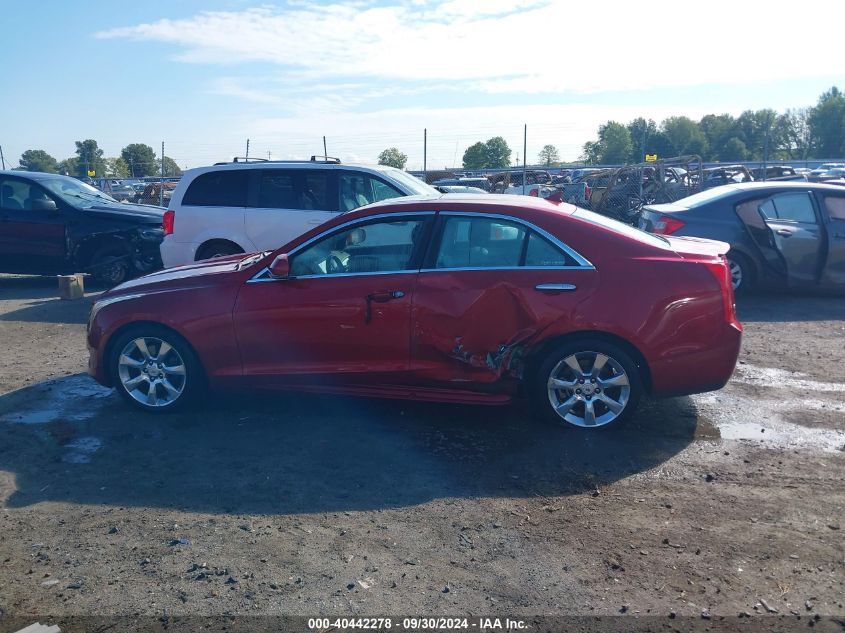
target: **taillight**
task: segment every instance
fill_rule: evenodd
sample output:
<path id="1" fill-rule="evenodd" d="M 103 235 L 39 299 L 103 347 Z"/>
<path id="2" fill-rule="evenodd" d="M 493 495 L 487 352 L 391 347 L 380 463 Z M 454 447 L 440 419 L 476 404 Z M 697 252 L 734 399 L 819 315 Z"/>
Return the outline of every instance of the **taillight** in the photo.
<path id="1" fill-rule="evenodd" d="M 708 262 L 704 264 L 708 269 L 716 278 L 720 286 L 725 321 L 741 327 L 737 318 L 735 307 L 735 302 L 731 276 L 727 260 L 723 255 L 718 262 Z"/>
<path id="2" fill-rule="evenodd" d="M 592 190 L 590 186 L 586 185 L 585 184 L 584 193 L 585 197 L 585 201 L 588 202 L 590 201 L 591 195 Z"/>
<path id="3" fill-rule="evenodd" d="M 653 233 L 666 235 L 670 235 L 685 226 L 684 222 L 675 218 L 667 216 L 661 216 L 653 223 Z"/>
<path id="4" fill-rule="evenodd" d="M 529 190 L 529 196 L 538 197 L 539 195 L 539 188 L 533 188 Z"/>
<path id="5" fill-rule="evenodd" d="M 173 234 L 174 230 L 175 211 L 171 210 L 167 210 L 163 216 L 163 222 L 162 224 L 165 236 Z"/>

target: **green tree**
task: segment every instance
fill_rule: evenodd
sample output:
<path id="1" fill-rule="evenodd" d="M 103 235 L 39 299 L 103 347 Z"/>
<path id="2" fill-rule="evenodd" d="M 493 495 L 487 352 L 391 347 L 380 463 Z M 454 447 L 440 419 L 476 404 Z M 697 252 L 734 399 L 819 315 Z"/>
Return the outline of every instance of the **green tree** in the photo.
<path id="1" fill-rule="evenodd" d="M 172 158 L 165 156 L 164 159 L 164 175 L 167 177 L 174 177 L 181 176 L 183 172 L 178 166 L 176 162 Z"/>
<path id="2" fill-rule="evenodd" d="M 477 142 L 466 149 L 463 155 L 462 165 L 466 169 L 483 169 L 489 167 L 489 164 L 486 145 L 482 142 Z"/>
<path id="3" fill-rule="evenodd" d="M 597 141 L 588 141 L 583 146 L 582 155 L 580 156 L 580 160 L 588 164 L 595 164 L 599 162 L 601 147 L 600 143 Z"/>
<path id="4" fill-rule="evenodd" d="M 732 136 L 724 143 L 720 150 L 719 159 L 720 161 L 737 162 L 748 160 L 749 153 L 745 144 L 741 139 L 735 136 Z"/>
<path id="5" fill-rule="evenodd" d="M 56 159 L 43 150 L 30 149 L 23 152 L 19 161 L 20 167 L 26 171 L 54 173 L 58 173 L 58 163 Z"/>
<path id="6" fill-rule="evenodd" d="M 496 136 L 486 141 L 485 145 L 488 167 L 495 168 L 502 168 L 510 166 L 512 152 L 504 138 L 500 136 Z"/>
<path id="7" fill-rule="evenodd" d="M 736 137 L 739 132 L 735 118 L 729 114 L 714 115 L 708 114 L 702 118 L 699 124 L 699 128 L 706 138 L 707 144 L 707 153 L 702 155 L 705 160 L 730 161 L 739 159 L 727 157 L 736 149 L 735 144 L 728 148 L 728 142 L 732 139 L 741 140 Z"/>
<path id="8" fill-rule="evenodd" d="M 404 169 L 408 159 L 408 156 L 395 147 L 384 149 L 378 156 L 378 164 L 390 166 L 399 169 Z"/>
<path id="9" fill-rule="evenodd" d="M 633 146 L 631 136 L 627 127 L 615 121 L 610 121 L 599 127 L 599 135 L 598 162 L 605 164 L 626 164 L 630 158 Z"/>
<path id="10" fill-rule="evenodd" d="M 778 136 L 782 139 L 783 147 L 787 158 L 806 160 L 810 155 L 812 144 L 809 122 L 809 112 L 807 108 L 788 110 L 777 119 Z"/>
<path id="11" fill-rule="evenodd" d="M 129 167 L 130 175 L 134 177 L 152 176 L 160 173 L 160 162 L 157 160 L 155 151 L 148 145 L 140 143 L 134 143 L 128 145 L 121 150 L 121 156 Z"/>
<path id="12" fill-rule="evenodd" d="M 658 153 L 655 146 L 655 142 L 658 138 L 658 129 L 654 120 L 649 120 L 639 117 L 628 123 L 627 128 L 631 137 L 632 147 L 632 151 L 628 162 L 637 163 L 644 162 L 646 154 L 651 154 Z"/>
<path id="13" fill-rule="evenodd" d="M 68 175 L 72 176 L 79 175 L 79 159 L 76 157 L 70 157 L 59 162 L 57 166 L 57 172 L 64 175 Z"/>
<path id="14" fill-rule="evenodd" d="M 706 153 L 707 145 L 707 139 L 695 121 L 683 116 L 666 118 L 661 125 L 661 130 L 669 142 L 671 154 L 680 155 L 696 154 L 701 155 Z"/>
<path id="15" fill-rule="evenodd" d="M 822 94 L 816 106 L 810 110 L 808 118 L 809 131 L 816 158 L 833 158 L 840 157 L 845 151 L 845 97 L 837 87 L 833 87 L 828 91 Z"/>
<path id="16" fill-rule="evenodd" d="M 106 175 L 111 177 L 120 178 L 127 178 L 129 175 L 129 167 L 122 157 L 112 157 L 110 158 L 106 158 Z"/>
<path id="17" fill-rule="evenodd" d="M 76 141 L 76 153 L 78 157 L 77 175 L 86 175 L 86 171 L 94 171 L 97 177 L 105 175 L 105 160 L 103 156 L 104 152 L 98 146 L 97 142 L 91 138 L 83 141 Z"/>
<path id="18" fill-rule="evenodd" d="M 560 161 L 560 157 L 557 149 L 554 145 L 548 144 L 543 147 L 538 156 L 538 162 L 548 167 L 553 165 L 557 165 Z"/>

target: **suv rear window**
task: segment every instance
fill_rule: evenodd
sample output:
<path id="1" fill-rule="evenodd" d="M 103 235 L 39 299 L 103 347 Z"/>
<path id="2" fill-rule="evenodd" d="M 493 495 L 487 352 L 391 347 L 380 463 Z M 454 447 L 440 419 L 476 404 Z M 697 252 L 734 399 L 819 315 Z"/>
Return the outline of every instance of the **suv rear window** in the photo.
<path id="1" fill-rule="evenodd" d="M 197 176 L 188 187 L 181 204 L 188 206 L 218 206 L 245 207 L 247 203 L 247 195 L 250 170 L 240 169 L 238 170 L 223 170 L 208 172 Z"/>

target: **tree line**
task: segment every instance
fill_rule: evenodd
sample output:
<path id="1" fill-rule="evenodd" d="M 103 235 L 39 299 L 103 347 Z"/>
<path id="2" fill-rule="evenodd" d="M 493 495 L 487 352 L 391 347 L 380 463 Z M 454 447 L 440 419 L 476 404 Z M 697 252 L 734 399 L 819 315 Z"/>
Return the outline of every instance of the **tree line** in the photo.
<path id="1" fill-rule="evenodd" d="M 665 157 L 698 154 L 706 161 L 735 162 L 769 160 L 798 160 L 839 158 L 845 156 L 845 95 L 835 86 L 820 96 L 816 105 L 808 108 L 792 109 L 779 113 L 771 109 L 745 111 L 737 117 L 727 114 L 707 114 L 699 122 L 683 116 L 669 117 L 657 125 L 654 120 L 638 118 L 626 124 L 610 120 L 599 127 L 597 140 L 584 143 L 581 160 L 593 164 L 618 164 L 643 162 L 647 153 Z"/>
<path id="2" fill-rule="evenodd" d="M 41 149 L 30 149 L 23 152 L 19 161 L 19 169 L 27 171 L 55 173 L 83 177 L 93 172 L 95 177 L 109 177 L 122 178 L 152 176 L 157 176 L 161 174 L 162 163 L 151 146 L 135 142 L 124 147 L 119 157 L 106 157 L 94 138 L 76 142 L 75 155 L 60 161 Z M 172 158 L 164 156 L 164 175 L 168 177 L 181 176 L 182 171 Z"/>

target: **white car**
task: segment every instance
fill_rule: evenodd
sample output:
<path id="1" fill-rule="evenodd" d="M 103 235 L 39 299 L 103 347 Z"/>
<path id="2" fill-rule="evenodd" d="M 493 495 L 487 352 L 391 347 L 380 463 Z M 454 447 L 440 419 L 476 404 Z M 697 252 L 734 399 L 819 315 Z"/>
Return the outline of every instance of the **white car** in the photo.
<path id="1" fill-rule="evenodd" d="M 166 268 L 226 255 L 275 249 L 336 215 L 376 201 L 410 195 L 441 195 L 435 189 L 403 171 L 385 166 L 344 165 L 335 159 L 317 160 L 313 157 L 311 161 L 258 161 L 226 163 L 189 170 L 182 177 L 173 193 L 164 218 L 164 239 L 161 245 L 162 262 Z"/>

